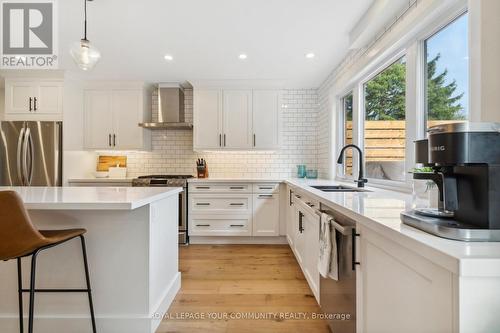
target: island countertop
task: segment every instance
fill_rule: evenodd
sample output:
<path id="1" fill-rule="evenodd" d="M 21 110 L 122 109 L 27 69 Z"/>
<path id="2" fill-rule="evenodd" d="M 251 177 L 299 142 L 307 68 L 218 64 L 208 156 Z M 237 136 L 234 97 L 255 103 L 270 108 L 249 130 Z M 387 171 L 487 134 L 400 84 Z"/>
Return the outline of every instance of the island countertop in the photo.
<path id="1" fill-rule="evenodd" d="M 28 209 L 47 210 L 133 210 L 170 196 L 176 195 L 182 191 L 182 188 L 172 187 L 100 187 L 0 187 L 0 191 L 11 190 L 18 192 Z"/>

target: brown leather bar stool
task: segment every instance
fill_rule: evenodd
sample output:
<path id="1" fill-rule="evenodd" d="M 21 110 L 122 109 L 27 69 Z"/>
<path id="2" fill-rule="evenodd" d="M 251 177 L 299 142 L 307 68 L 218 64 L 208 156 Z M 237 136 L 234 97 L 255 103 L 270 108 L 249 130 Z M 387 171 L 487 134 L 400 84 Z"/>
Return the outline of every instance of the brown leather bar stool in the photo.
<path id="1" fill-rule="evenodd" d="M 96 327 L 91 290 L 89 272 L 86 251 L 85 240 L 83 234 L 87 231 L 83 229 L 51 230 L 37 230 L 34 226 L 20 197 L 15 191 L 0 191 L 0 260 L 6 261 L 17 258 L 18 286 L 19 308 L 19 320 L 20 332 L 23 333 L 23 292 L 30 292 L 29 307 L 28 332 L 33 333 L 34 305 L 34 300 L 35 292 L 84 292 L 88 294 L 88 298 L 93 332 L 96 333 Z M 35 283 L 36 260 L 39 252 L 58 245 L 77 237 L 80 238 L 86 278 L 86 289 L 35 289 Z M 21 258 L 31 256 L 31 277 L 29 289 L 23 289 L 22 284 Z"/>

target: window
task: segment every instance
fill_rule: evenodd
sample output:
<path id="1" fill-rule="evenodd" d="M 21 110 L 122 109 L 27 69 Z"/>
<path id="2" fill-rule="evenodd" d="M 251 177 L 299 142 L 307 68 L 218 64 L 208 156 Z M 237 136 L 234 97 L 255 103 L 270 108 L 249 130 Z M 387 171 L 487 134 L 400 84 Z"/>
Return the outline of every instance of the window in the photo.
<path id="1" fill-rule="evenodd" d="M 366 177 L 370 178 L 401 181 L 405 180 L 405 119 L 406 65 L 404 57 L 389 66 L 363 85 L 365 110 L 364 129 L 364 144 Z"/>
<path id="2" fill-rule="evenodd" d="M 437 124 L 468 120 L 468 74 L 469 70 L 468 65 L 468 18 L 467 13 L 461 16 L 429 38 L 424 42 L 425 50 L 426 78 L 426 99 L 425 103 L 426 107 L 426 124 L 427 128 Z"/>
<path id="3" fill-rule="evenodd" d="M 353 122 L 352 124 L 353 116 L 353 95 L 351 91 L 349 94 L 342 98 L 343 109 L 344 129 L 343 134 L 344 146 L 353 143 Z M 346 151 L 344 159 L 344 176 L 352 176 L 352 168 L 353 162 L 352 158 L 353 154 L 351 149 Z"/>

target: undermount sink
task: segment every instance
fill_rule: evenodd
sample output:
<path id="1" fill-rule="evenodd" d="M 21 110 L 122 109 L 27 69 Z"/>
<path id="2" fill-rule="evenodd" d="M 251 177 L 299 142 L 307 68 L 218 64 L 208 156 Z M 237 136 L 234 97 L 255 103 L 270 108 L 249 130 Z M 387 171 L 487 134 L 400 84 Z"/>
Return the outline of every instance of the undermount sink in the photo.
<path id="1" fill-rule="evenodd" d="M 323 185 L 319 186 L 310 186 L 313 188 L 320 190 L 324 192 L 367 192 L 369 191 L 362 188 L 359 188 L 351 187 L 340 185 Z"/>

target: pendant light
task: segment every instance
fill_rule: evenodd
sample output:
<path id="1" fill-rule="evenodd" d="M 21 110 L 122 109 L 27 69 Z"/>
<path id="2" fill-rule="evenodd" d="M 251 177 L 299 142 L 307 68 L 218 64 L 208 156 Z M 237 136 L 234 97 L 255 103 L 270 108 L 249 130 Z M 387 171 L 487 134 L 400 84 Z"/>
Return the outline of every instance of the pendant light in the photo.
<path id="1" fill-rule="evenodd" d="M 99 60 L 101 56 L 99 51 L 93 46 L 87 38 L 87 1 L 93 1 L 91 0 L 84 0 L 84 37 L 79 42 L 75 43 L 70 50 L 70 53 L 79 68 L 85 71 L 91 70 Z"/>

